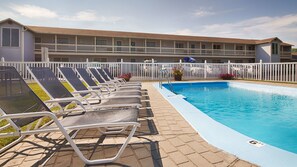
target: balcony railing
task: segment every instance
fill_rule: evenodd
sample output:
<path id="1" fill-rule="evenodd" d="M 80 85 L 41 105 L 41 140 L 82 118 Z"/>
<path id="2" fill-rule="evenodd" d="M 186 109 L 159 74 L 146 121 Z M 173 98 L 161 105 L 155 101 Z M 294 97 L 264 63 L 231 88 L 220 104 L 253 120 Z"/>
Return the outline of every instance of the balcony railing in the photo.
<path id="1" fill-rule="evenodd" d="M 253 50 L 235 50 L 213 49 L 207 49 L 185 48 L 162 47 L 159 46 L 155 47 L 133 46 L 124 46 L 102 45 L 84 45 L 66 44 L 44 43 L 35 43 L 35 51 L 41 51 L 41 47 L 47 47 L 49 50 L 49 52 L 64 52 L 87 53 L 120 53 L 143 54 L 158 54 L 163 55 L 169 54 L 180 55 L 191 55 L 214 56 L 238 56 L 255 57 L 255 51 Z"/>
<path id="2" fill-rule="evenodd" d="M 287 58 L 291 59 L 292 57 L 292 53 L 289 51 L 285 52 L 287 51 L 283 51 L 282 53 L 281 51 L 280 57 L 283 58 Z"/>

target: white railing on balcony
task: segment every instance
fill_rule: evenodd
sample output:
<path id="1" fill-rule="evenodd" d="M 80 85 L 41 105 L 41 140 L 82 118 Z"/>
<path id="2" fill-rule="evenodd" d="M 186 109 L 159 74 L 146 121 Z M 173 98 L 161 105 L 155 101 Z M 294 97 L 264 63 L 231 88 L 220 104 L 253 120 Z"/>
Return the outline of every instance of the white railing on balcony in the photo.
<path id="1" fill-rule="evenodd" d="M 43 43 L 35 43 L 35 51 L 41 51 L 41 47 L 47 47 L 49 50 L 49 52 L 62 52 L 93 53 L 128 53 L 151 54 L 165 54 L 188 55 L 192 55 L 217 56 L 244 56 L 255 57 L 255 51 L 253 50 L 235 50 L 213 49 L 208 49 L 188 48 L 184 48 L 164 47 L 156 46 L 156 47 L 134 46 L 124 46 L 102 45 L 95 45 L 67 44 L 44 43 Z"/>
<path id="2" fill-rule="evenodd" d="M 60 77 L 56 68 L 62 66 L 67 67 L 78 68 L 76 67 L 83 68 L 94 67 L 109 68 L 114 76 L 118 76 L 125 73 L 132 73 L 132 80 L 157 80 L 159 76 L 159 70 L 163 67 L 170 71 L 175 67 L 183 68 L 183 79 L 187 80 L 192 79 L 192 80 L 199 79 L 218 79 L 221 74 L 234 74 L 236 78 L 240 79 L 255 80 L 271 81 L 284 82 L 293 82 L 297 83 L 297 63 L 224 63 L 218 64 L 210 63 L 204 62 L 206 63 L 145 63 L 117 62 L 107 62 L 103 63 L 97 62 L 6 62 L 2 60 L 0 63 L 1 66 L 14 66 L 26 80 L 31 78 L 26 69 L 26 66 L 33 67 L 50 67 L 57 76 Z M 169 77 L 173 78 L 172 72 Z"/>

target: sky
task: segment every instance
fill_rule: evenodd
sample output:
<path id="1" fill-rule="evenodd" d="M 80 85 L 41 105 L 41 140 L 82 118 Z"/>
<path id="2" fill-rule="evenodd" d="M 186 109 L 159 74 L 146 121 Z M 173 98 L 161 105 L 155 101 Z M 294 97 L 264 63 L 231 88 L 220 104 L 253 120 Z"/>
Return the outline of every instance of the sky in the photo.
<path id="1" fill-rule="evenodd" d="M 261 39 L 274 37 L 278 37 L 283 41 L 297 46 L 297 0 L 49 0 L 0 0 L 0 20 L 11 18 L 25 25 L 29 25 L 73 28 L 107 30 L 155 33 L 184 35 L 205 36 L 223 37 L 253 39 Z"/>

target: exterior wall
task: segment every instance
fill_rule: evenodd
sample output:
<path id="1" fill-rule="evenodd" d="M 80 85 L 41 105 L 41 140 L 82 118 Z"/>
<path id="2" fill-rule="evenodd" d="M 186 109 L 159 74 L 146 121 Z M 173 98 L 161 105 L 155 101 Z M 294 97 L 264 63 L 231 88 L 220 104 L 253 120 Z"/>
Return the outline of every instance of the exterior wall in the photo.
<path id="1" fill-rule="evenodd" d="M 22 49 L 21 45 L 22 37 L 21 32 L 23 27 L 21 25 L 13 23 L 11 24 L 7 24 L 9 23 L 5 22 L 0 25 L 0 58 L 3 57 L 4 57 L 5 61 L 21 61 L 22 59 Z M 19 39 L 20 42 L 19 47 L 3 47 L 2 44 L 2 28 L 8 28 L 6 27 L 13 28 L 18 28 L 20 30 Z"/>
<path id="2" fill-rule="evenodd" d="M 34 35 L 29 31 L 25 31 L 24 34 L 24 61 L 33 61 L 35 60 L 34 49 Z"/>
<path id="3" fill-rule="evenodd" d="M 271 62 L 271 43 L 267 43 L 265 44 L 261 44 L 256 46 L 256 62 L 260 62 L 261 59 L 263 63 L 266 63 Z"/>

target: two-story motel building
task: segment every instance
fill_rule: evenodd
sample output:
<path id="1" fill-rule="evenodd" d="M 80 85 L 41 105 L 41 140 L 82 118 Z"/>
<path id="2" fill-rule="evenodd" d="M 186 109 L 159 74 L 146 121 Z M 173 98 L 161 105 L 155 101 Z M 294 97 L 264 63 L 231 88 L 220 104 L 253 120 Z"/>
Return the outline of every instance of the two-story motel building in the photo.
<path id="1" fill-rule="evenodd" d="M 143 62 L 144 60 L 153 59 L 159 62 L 176 62 L 185 57 L 193 57 L 199 62 L 204 62 L 221 63 L 229 61 L 238 63 L 259 62 L 260 58 L 264 62 L 278 62 L 291 61 L 292 57 L 291 50 L 292 45 L 281 41 L 278 37 L 259 40 L 246 39 L 226 38 L 174 35 L 128 32 L 93 30 L 35 26 L 26 26 L 9 18 L 4 20 L 0 21 L 0 57 L 2 57 L 7 61 L 42 61 L 45 53 L 51 61 L 87 61 L 110 62 L 121 61 L 122 58 L 125 62 Z"/>

